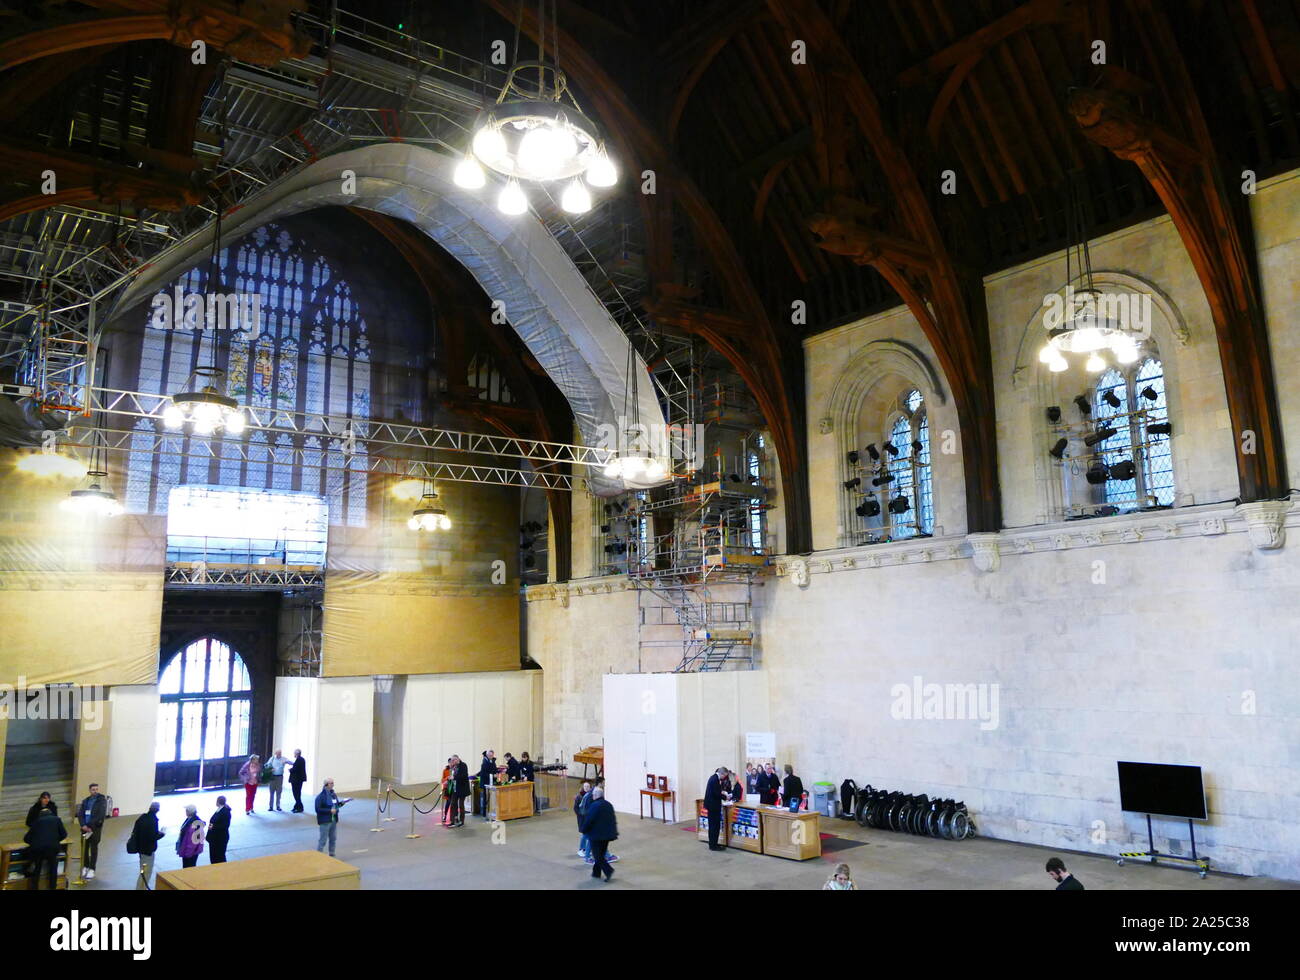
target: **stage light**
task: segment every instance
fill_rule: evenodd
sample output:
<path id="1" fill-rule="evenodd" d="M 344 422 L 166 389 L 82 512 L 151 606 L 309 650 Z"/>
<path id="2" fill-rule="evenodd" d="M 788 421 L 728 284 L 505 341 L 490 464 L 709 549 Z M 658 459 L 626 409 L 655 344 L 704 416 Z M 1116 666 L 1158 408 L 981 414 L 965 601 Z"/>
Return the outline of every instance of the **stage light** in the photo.
<path id="1" fill-rule="evenodd" d="M 1046 410 L 1046 416 L 1049 422 L 1050 423 L 1055 424 L 1059 422 L 1061 418 L 1061 410 L 1059 406 L 1049 406 Z"/>
<path id="2" fill-rule="evenodd" d="M 1084 445 L 1090 448 L 1101 442 L 1106 440 L 1117 434 L 1117 430 L 1113 427 L 1107 425 L 1100 428 L 1084 437 Z"/>
<path id="3" fill-rule="evenodd" d="M 1093 463 L 1089 468 L 1086 474 L 1087 483 L 1094 485 L 1104 484 L 1109 478 L 1109 470 L 1106 464 L 1099 461 Z"/>
<path id="4" fill-rule="evenodd" d="M 1090 416 L 1092 411 L 1090 403 L 1085 395 L 1081 394 L 1076 396 L 1073 400 L 1082 416 Z"/>
<path id="5" fill-rule="evenodd" d="M 860 459 L 859 454 L 856 450 L 852 450 L 847 455 L 847 460 L 850 465 L 856 465 Z"/>
<path id="6" fill-rule="evenodd" d="M 1115 393 L 1114 389 L 1108 389 L 1103 396 L 1103 400 L 1110 406 L 1114 408 L 1118 408 L 1122 407 L 1122 402 Z"/>
<path id="7" fill-rule="evenodd" d="M 879 461 L 881 457 L 879 452 L 874 443 L 867 446 L 866 450 L 872 461 Z"/>
<path id="8" fill-rule="evenodd" d="M 855 512 L 859 517 L 868 518 L 878 516 L 881 511 L 881 506 L 879 502 L 873 498 L 870 498 L 865 500 L 855 508 Z"/>
<path id="9" fill-rule="evenodd" d="M 884 472 L 871 480 L 872 485 L 877 487 L 888 484 L 894 480 L 894 475 L 888 472 Z"/>
<path id="10" fill-rule="evenodd" d="M 887 441 L 883 444 L 883 448 L 887 450 L 892 456 L 897 457 L 900 451 L 891 441 Z"/>
<path id="11" fill-rule="evenodd" d="M 1171 423 L 1167 422 L 1159 422 L 1147 426 L 1147 433 L 1157 435 L 1170 435 L 1172 431 Z"/>
<path id="12" fill-rule="evenodd" d="M 1111 479 L 1122 482 L 1133 480 L 1135 477 L 1136 467 L 1133 461 L 1129 460 L 1122 460 L 1110 466 L 1110 475 Z"/>
<path id="13" fill-rule="evenodd" d="M 1049 451 L 1050 455 L 1059 460 L 1062 459 L 1066 448 L 1069 442 L 1064 438 L 1060 438 Z"/>
<path id="14" fill-rule="evenodd" d="M 1153 402 L 1159 398 L 1159 394 L 1152 386 L 1148 385 L 1140 392 L 1140 396 L 1145 399 Z"/>
<path id="15" fill-rule="evenodd" d="M 601 524 L 600 527 L 600 534 L 608 534 L 610 531 L 611 524 Z"/>
<path id="16" fill-rule="evenodd" d="M 889 504 L 889 510 L 892 514 L 899 515 L 907 512 L 910 508 L 910 502 L 908 497 L 900 494 L 898 497 L 892 499 Z"/>
<path id="17" fill-rule="evenodd" d="M 921 454 L 924 450 L 924 444 L 919 440 L 914 440 L 911 445 L 914 452 L 917 455 Z"/>
<path id="18" fill-rule="evenodd" d="M 845 490 L 850 490 L 861 485 L 861 477 L 856 477 L 842 483 Z"/>

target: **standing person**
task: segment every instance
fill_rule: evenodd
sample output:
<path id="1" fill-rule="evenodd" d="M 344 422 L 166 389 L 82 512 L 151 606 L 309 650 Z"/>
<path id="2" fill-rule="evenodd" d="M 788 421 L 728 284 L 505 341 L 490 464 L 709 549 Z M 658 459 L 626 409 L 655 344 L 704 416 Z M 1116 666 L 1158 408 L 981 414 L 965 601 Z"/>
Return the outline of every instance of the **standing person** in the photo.
<path id="1" fill-rule="evenodd" d="M 225 796 L 221 795 L 216 798 L 217 808 L 211 818 L 207 835 L 207 841 L 209 846 L 210 864 L 226 863 L 226 851 L 229 840 L 229 829 L 232 815 Z"/>
<path id="2" fill-rule="evenodd" d="M 448 824 L 448 815 L 451 808 L 452 792 L 454 787 L 453 776 L 453 758 L 449 757 L 442 773 L 440 781 L 443 805 L 441 822 L 444 826 Z"/>
<path id="3" fill-rule="evenodd" d="M 802 797 L 804 791 L 801 779 L 794 774 L 792 765 L 786 764 L 784 768 L 785 778 L 783 784 L 783 799 L 788 807 L 793 802 L 796 810 L 801 803 Z"/>
<path id="4" fill-rule="evenodd" d="M 743 801 L 746 792 L 745 785 L 746 780 L 738 773 L 731 773 L 729 777 L 729 781 L 731 802 L 736 803 Z"/>
<path id="5" fill-rule="evenodd" d="M 1056 890 L 1086 890 L 1081 882 L 1068 871 L 1062 860 L 1058 857 L 1052 857 L 1046 863 L 1046 870 L 1048 875 L 1058 882 Z"/>
<path id="6" fill-rule="evenodd" d="M 155 800 L 150 805 L 147 811 L 136 819 L 128 845 L 128 852 L 134 847 L 139 859 L 139 874 L 136 885 L 136 890 L 150 890 L 149 880 L 152 873 L 158 841 L 165 835 L 159 827 L 158 814 L 161 805 Z"/>
<path id="7" fill-rule="evenodd" d="M 759 792 L 758 783 L 759 776 L 761 775 L 761 768 L 754 767 L 752 763 L 747 763 L 745 780 L 746 784 L 746 790 L 749 795 L 754 795 Z"/>
<path id="8" fill-rule="evenodd" d="M 471 794 L 470 781 L 467 764 L 457 755 L 453 755 L 453 769 L 452 780 L 454 788 L 452 797 L 453 813 L 452 827 L 463 827 L 465 819 L 465 799 Z"/>
<path id="9" fill-rule="evenodd" d="M 89 787 L 89 796 L 83 800 L 78 808 L 77 814 L 82 833 L 85 838 L 85 861 L 83 869 L 83 880 L 94 879 L 100 840 L 104 821 L 107 815 L 107 798 L 99 792 L 99 785 L 93 782 Z"/>
<path id="10" fill-rule="evenodd" d="M 25 825 L 30 829 L 33 825 L 43 809 L 47 809 L 57 817 L 58 809 L 53 801 L 50 793 L 47 791 L 41 793 L 36 802 L 30 807 L 26 817 Z"/>
<path id="11" fill-rule="evenodd" d="M 507 771 L 507 781 L 512 782 L 517 781 L 520 777 L 520 764 L 508 751 L 505 756 Z"/>
<path id="12" fill-rule="evenodd" d="M 520 775 L 521 780 L 534 784 L 531 791 L 533 804 L 534 814 L 540 814 L 540 807 L 537 800 L 537 792 L 535 782 L 535 766 L 530 757 L 528 752 L 523 752 L 519 761 Z"/>
<path id="13" fill-rule="evenodd" d="M 186 817 L 178 832 L 176 852 L 182 859 L 182 868 L 190 868 L 195 866 L 204 846 L 204 829 L 206 825 L 197 815 L 196 805 L 190 804 L 185 807 Z"/>
<path id="14" fill-rule="evenodd" d="M 270 795 L 268 811 L 282 811 L 281 803 L 283 787 L 284 770 L 290 766 L 288 759 L 281 754 L 281 750 L 276 748 L 268 761 L 271 771 L 271 776 L 269 781 L 270 789 Z"/>
<path id="15" fill-rule="evenodd" d="M 335 855 L 339 809 L 350 800 L 338 798 L 334 790 L 334 780 L 328 777 L 324 782 L 322 790 L 315 800 L 315 809 L 319 830 L 318 851 L 324 851 L 327 841 L 331 858 Z"/>
<path id="16" fill-rule="evenodd" d="M 765 805 L 776 805 L 780 787 L 780 781 L 775 772 L 774 764 L 768 763 L 758 777 L 757 784 L 760 802 Z"/>
<path id="17" fill-rule="evenodd" d="M 604 799 L 604 790 L 598 786 L 593 788 L 582 829 L 591 841 L 593 863 L 592 878 L 598 878 L 603 874 L 607 882 L 612 879 L 614 870 L 607 858 L 609 844 L 618 837 L 615 811 L 610 803 Z"/>
<path id="18" fill-rule="evenodd" d="M 34 886 L 39 889 L 42 866 L 48 864 L 49 889 L 57 890 L 59 848 L 66 835 L 66 830 L 60 818 L 47 807 L 41 809 L 24 837 L 30 877 L 34 878 Z"/>
<path id="19" fill-rule="evenodd" d="M 720 767 L 709 778 L 707 782 L 704 797 L 704 804 L 708 821 L 708 839 L 710 851 L 722 851 L 726 849 L 718 844 L 719 836 L 722 825 L 723 784 L 728 772 L 725 767 Z"/>
<path id="20" fill-rule="evenodd" d="M 244 785 L 246 797 L 246 815 L 253 815 L 255 799 L 261 772 L 260 757 L 254 753 L 241 767 L 238 774 Z"/>
<path id="21" fill-rule="evenodd" d="M 582 827 L 589 795 L 592 787 L 590 783 L 584 781 L 581 786 L 573 801 L 573 808 L 580 836 L 577 854 L 585 860 L 591 862 L 589 837 L 583 832 Z"/>
<path id="22" fill-rule="evenodd" d="M 483 818 L 487 819 L 489 810 L 488 789 L 496 780 L 497 768 L 494 751 L 489 749 L 483 752 L 480 768 L 478 774 L 481 798 L 481 808 L 480 813 Z"/>
<path id="23" fill-rule="evenodd" d="M 306 762 L 301 753 L 301 749 L 294 749 L 294 760 L 290 768 L 289 781 L 294 798 L 294 805 L 291 812 L 298 813 L 304 812 L 301 794 L 301 789 L 307 778 L 306 767 Z"/>
<path id="24" fill-rule="evenodd" d="M 856 886 L 851 876 L 849 866 L 845 864 L 839 864 L 823 886 L 823 890 L 856 890 Z"/>

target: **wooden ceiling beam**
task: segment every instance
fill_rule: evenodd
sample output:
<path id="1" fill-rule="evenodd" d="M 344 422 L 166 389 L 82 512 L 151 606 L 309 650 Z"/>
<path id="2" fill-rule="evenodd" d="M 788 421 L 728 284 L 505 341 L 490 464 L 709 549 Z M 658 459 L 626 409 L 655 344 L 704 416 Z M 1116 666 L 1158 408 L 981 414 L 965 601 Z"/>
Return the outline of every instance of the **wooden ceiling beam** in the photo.
<path id="1" fill-rule="evenodd" d="M 897 83 L 904 88 L 925 84 L 968 62 L 971 68 L 996 45 L 1028 27 L 1065 21 L 1077 14 L 1077 0 L 1030 0 L 971 34 L 954 41 L 916 65 L 899 74 Z"/>

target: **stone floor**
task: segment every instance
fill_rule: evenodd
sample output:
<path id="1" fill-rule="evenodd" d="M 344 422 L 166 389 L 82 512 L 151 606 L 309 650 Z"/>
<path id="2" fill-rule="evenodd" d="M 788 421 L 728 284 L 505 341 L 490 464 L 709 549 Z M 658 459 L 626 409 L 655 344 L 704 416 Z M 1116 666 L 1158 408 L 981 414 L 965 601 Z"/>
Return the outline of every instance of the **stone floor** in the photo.
<path id="1" fill-rule="evenodd" d="M 1047 856 L 1057 852 L 1088 889 L 1300 889 L 1300 883 L 1214 874 L 1202 882 L 1193 872 L 1131 863 L 1121 868 L 1112 859 L 979 838 L 953 843 L 860 828 L 852 821 L 822 820 L 823 832 L 835 834 L 821 858 L 800 863 L 734 850 L 714 853 L 696 839 L 689 823 L 670 825 L 619 813 L 620 838 L 612 849 L 620 857 L 612 883 L 590 879 L 590 868 L 575 854 L 578 836 L 569 810 L 547 810 L 539 817 L 503 823 L 498 831 L 474 816 L 458 831 L 440 827 L 435 816 L 417 816 L 415 827 L 423 837 L 409 841 L 410 805 L 397 800 L 382 833 L 369 833 L 375 818 L 374 797 L 359 796 L 342 811 L 336 856 L 361 868 L 364 889 L 452 888 L 457 889 L 818 889 L 838 862 L 849 863 L 859 889 L 1049 889 L 1055 886 L 1042 869 Z M 316 847 L 317 831 L 309 799 L 305 814 L 266 811 L 266 789 L 262 789 L 254 816 L 244 816 L 242 790 L 224 791 L 234 811 L 228 858 L 235 860 Z M 137 862 L 124 848 L 133 820 L 119 817 L 106 823 L 96 879 L 85 886 L 92 890 L 134 888 Z M 210 818 L 217 792 L 162 796 L 161 822 L 168 835 L 160 844 L 156 871 L 180 868 L 174 841 L 187 803 L 195 803 L 202 818 Z M 3 839 L 20 839 L 11 829 Z"/>

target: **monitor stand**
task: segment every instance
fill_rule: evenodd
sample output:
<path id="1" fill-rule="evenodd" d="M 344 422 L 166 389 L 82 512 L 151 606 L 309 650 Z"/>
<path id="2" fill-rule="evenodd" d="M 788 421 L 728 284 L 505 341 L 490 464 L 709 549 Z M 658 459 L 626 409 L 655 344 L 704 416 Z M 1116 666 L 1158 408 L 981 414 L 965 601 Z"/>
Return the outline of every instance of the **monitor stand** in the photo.
<path id="1" fill-rule="evenodd" d="M 1160 860 L 1182 862 L 1176 866 L 1191 870 L 1196 870 L 1202 880 L 1207 877 L 1210 862 L 1208 858 L 1197 857 L 1193 821 L 1189 817 L 1188 822 L 1191 850 L 1191 857 L 1163 853 L 1155 850 L 1151 818 L 1151 814 L 1146 815 L 1148 832 L 1149 848 L 1147 852 L 1122 852 L 1115 863 L 1123 867 L 1126 858 L 1148 858 L 1151 864 L 1158 864 Z"/>

